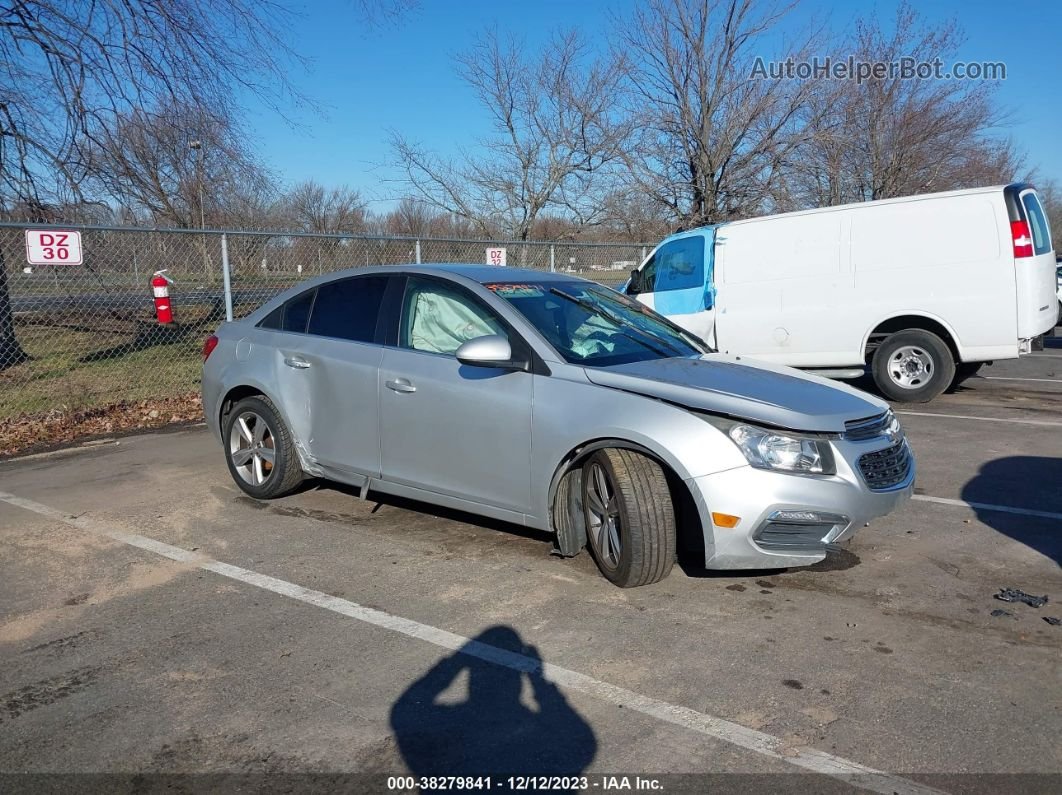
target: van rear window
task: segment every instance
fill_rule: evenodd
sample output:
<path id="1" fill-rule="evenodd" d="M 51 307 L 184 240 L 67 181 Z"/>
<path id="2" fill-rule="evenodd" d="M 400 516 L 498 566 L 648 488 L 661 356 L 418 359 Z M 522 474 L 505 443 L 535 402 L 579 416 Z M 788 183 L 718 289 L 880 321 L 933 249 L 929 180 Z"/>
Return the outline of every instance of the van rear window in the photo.
<path id="1" fill-rule="evenodd" d="M 1035 192 L 1030 191 L 1022 194 L 1022 201 L 1028 220 L 1033 239 L 1034 255 L 1048 254 L 1052 249 L 1052 245 L 1049 227 L 1041 205 Z"/>

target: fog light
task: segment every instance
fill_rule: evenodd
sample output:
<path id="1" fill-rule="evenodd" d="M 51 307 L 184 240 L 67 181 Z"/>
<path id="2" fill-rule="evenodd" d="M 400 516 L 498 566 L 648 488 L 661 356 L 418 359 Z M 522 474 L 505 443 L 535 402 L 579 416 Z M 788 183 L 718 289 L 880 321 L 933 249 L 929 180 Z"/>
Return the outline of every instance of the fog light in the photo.
<path id="1" fill-rule="evenodd" d="M 802 510 L 783 510 L 772 513 L 768 518 L 770 522 L 779 523 L 809 525 L 826 524 L 831 525 L 841 523 L 847 524 L 848 518 L 830 513 Z"/>
<path id="2" fill-rule="evenodd" d="M 718 527 L 726 529 L 731 529 L 737 526 L 740 521 L 740 517 L 728 514 L 716 512 L 711 513 L 712 522 Z"/>

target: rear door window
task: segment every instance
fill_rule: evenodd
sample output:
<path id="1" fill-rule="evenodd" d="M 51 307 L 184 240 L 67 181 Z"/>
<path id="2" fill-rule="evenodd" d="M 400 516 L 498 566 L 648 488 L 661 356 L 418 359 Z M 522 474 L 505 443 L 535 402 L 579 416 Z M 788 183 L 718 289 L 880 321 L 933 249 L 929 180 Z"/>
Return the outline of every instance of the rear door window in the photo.
<path id="1" fill-rule="evenodd" d="M 309 334 L 367 343 L 374 342 L 382 304 L 389 276 L 375 275 L 349 278 L 321 285 L 318 289 L 308 327 Z"/>
<path id="2" fill-rule="evenodd" d="M 1035 192 L 1029 191 L 1022 194 L 1022 203 L 1026 212 L 1032 236 L 1035 255 L 1047 254 L 1052 250 L 1052 246 L 1049 227 L 1041 205 Z"/>
<path id="3" fill-rule="evenodd" d="M 282 325 L 282 330 L 304 334 L 316 292 L 313 288 L 288 301 L 284 306 Z"/>

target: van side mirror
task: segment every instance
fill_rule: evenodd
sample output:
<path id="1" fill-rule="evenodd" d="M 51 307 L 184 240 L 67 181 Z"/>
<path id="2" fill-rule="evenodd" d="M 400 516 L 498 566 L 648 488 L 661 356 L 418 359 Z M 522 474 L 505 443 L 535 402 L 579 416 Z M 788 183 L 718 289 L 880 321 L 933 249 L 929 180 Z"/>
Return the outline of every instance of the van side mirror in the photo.
<path id="1" fill-rule="evenodd" d="M 633 269 L 630 274 L 630 279 L 626 291 L 627 294 L 632 296 L 640 294 L 643 290 L 643 277 L 640 269 Z"/>

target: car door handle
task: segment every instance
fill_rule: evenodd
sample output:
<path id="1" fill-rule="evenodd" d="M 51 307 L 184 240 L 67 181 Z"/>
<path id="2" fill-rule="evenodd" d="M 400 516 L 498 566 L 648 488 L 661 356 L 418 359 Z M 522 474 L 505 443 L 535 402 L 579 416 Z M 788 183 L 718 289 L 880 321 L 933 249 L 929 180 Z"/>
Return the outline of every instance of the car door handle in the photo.
<path id="1" fill-rule="evenodd" d="M 309 361 L 296 357 L 285 357 L 284 360 L 285 365 L 295 369 L 308 369 L 311 365 Z"/>
<path id="2" fill-rule="evenodd" d="M 389 389 L 398 393 L 412 393 L 416 391 L 416 387 L 410 383 L 407 379 L 401 378 L 399 379 L 386 381 L 385 384 Z"/>

